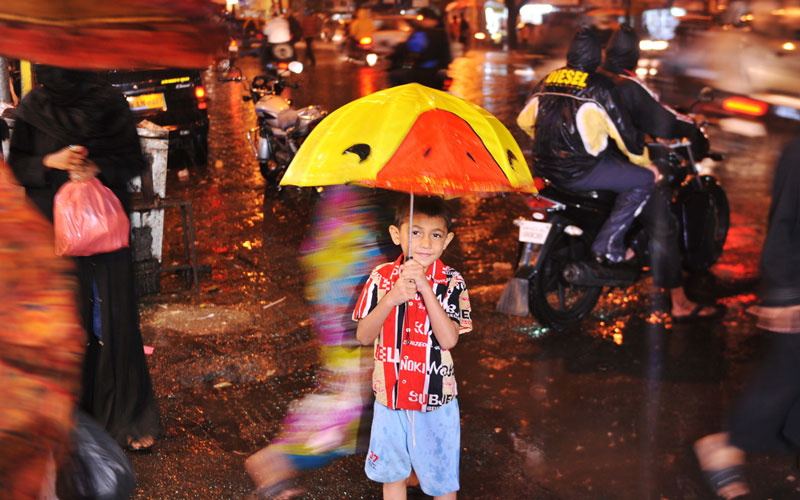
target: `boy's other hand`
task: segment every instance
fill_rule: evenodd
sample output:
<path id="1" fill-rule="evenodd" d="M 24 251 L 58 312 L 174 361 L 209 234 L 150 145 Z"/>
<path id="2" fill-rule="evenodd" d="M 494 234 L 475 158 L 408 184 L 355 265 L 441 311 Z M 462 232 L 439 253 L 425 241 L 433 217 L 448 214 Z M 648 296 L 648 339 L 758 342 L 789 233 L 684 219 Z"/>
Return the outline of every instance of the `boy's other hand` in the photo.
<path id="1" fill-rule="evenodd" d="M 385 298 L 389 300 L 392 306 L 397 306 L 415 298 L 417 292 L 417 288 L 414 281 L 403 277 L 401 271 L 401 276 L 395 283 L 391 290 L 387 294 Z"/>
<path id="2" fill-rule="evenodd" d="M 418 292 L 420 291 L 424 285 L 428 283 L 424 268 L 419 262 L 412 259 L 401 266 L 401 274 L 400 272 L 401 279 L 412 280 L 415 284 Z"/>

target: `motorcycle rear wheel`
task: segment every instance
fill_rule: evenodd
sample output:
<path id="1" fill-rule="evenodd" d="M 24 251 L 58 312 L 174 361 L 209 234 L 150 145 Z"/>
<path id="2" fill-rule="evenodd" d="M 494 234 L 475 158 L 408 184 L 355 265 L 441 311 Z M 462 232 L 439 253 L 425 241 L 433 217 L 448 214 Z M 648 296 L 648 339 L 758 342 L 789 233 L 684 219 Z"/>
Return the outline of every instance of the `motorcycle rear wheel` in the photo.
<path id="1" fill-rule="evenodd" d="M 590 244 L 582 238 L 569 236 L 561 231 L 539 257 L 542 263 L 539 270 L 529 282 L 529 307 L 535 318 L 545 326 L 558 330 L 574 328 L 593 310 L 604 287 L 579 286 L 567 282 L 563 275 L 564 268 L 571 262 L 579 261 L 591 258 Z"/>

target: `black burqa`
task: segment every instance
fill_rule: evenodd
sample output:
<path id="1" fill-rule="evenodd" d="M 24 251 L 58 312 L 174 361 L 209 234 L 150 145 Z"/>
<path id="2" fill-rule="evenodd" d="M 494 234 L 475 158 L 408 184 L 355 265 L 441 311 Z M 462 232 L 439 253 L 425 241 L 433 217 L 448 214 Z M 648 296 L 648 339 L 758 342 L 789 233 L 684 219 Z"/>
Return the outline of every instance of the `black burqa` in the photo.
<path id="1" fill-rule="evenodd" d="M 86 146 L 89 157 L 100 169 L 99 180 L 113 191 L 128 211 L 131 207 L 126 185 L 131 178 L 141 173 L 146 163 L 141 151 L 134 118 L 125 100 L 115 89 L 98 83 L 91 73 L 39 66 L 35 74 L 42 86 L 31 91 L 19 104 L 8 162 L 29 197 L 48 219 L 53 219 L 53 199 L 60 186 L 69 180 L 66 172 L 45 167 L 43 161 L 45 156 L 72 144 Z M 114 252 L 75 258 L 80 286 L 80 303 L 83 325 L 89 335 L 84 363 L 81 405 L 91 415 L 121 444 L 147 436 L 157 436 L 161 429 L 158 410 L 144 354 L 133 280 L 134 276 L 130 248 L 125 248 Z"/>

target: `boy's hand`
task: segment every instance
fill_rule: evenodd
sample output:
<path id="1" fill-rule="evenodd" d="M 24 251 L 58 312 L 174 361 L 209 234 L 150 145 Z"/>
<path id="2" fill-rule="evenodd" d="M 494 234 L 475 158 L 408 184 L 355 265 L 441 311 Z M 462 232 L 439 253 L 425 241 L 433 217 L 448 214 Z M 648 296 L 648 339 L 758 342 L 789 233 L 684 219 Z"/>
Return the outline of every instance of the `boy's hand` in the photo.
<path id="1" fill-rule="evenodd" d="M 392 306 L 397 306 L 411 300 L 416 296 L 417 288 L 414 281 L 403 277 L 401 271 L 401 276 L 395 283 L 391 290 L 386 294 L 385 299 L 389 301 Z"/>
<path id="2" fill-rule="evenodd" d="M 403 264 L 401 267 L 400 279 L 410 280 L 413 281 L 416 287 L 416 291 L 421 292 L 426 285 L 430 288 L 423 266 L 418 262 L 412 259 Z"/>

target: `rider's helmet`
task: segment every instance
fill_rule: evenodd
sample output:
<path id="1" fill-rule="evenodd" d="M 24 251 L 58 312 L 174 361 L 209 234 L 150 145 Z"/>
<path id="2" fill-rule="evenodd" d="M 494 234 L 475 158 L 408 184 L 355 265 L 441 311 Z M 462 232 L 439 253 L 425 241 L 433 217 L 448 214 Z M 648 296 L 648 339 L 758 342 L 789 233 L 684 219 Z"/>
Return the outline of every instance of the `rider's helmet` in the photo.
<path id="1" fill-rule="evenodd" d="M 628 24 L 622 24 L 613 34 L 610 39 L 606 48 L 605 63 L 606 68 L 616 73 L 620 73 L 624 70 L 631 71 L 635 71 L 640 55 L 639 38 L 635 31 Z"/>
<path id="2" fill-rule="evenodd" d="M 595 71 L 602 61 L 602 48 L 599 42 L 588 27 L 583 27 L 577 31 L 570 43 L 567 55 L 567 68 L 576 69 L 591 73 Z"/>

